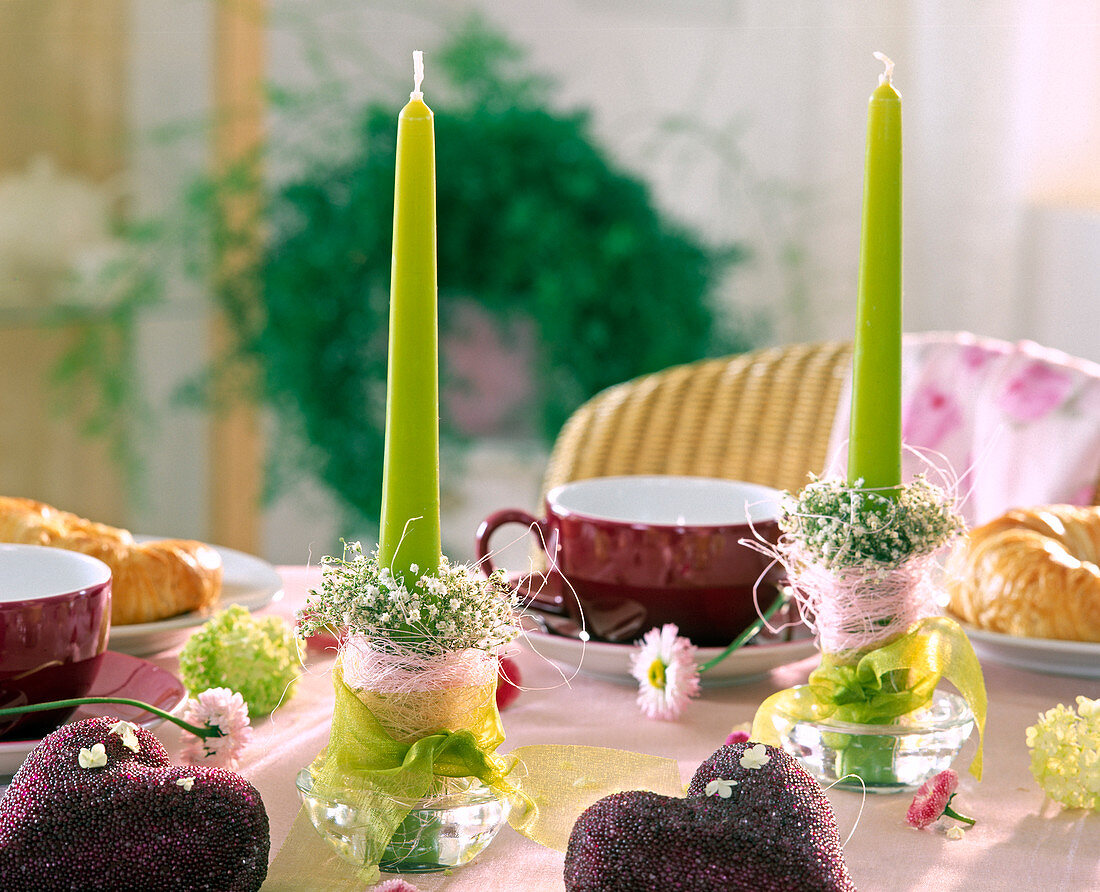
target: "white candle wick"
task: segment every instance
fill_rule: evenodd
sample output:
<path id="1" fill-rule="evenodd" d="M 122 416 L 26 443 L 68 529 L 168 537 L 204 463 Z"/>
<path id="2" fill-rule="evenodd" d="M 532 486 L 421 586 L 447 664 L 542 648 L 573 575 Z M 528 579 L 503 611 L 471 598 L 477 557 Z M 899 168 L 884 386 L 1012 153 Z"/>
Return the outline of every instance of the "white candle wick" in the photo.
<path id="1" fill-rule="evenodd" d="M 412 99 L 423 99 L 423 94 L 420 89 L 424 78 L 423 51 L 418 50 L 413 52 L 414 76 L 414 90 L 410 95 Z"/>
<path id="2" fill-rule="evenodd" d="M 879 75 L 879 84 L 887 84 L 891 82 L 894 65 L 893 61 L 884 54 L 880 52 L 874 52 L 872 56 L 885 65 L 885 72 Z"/>

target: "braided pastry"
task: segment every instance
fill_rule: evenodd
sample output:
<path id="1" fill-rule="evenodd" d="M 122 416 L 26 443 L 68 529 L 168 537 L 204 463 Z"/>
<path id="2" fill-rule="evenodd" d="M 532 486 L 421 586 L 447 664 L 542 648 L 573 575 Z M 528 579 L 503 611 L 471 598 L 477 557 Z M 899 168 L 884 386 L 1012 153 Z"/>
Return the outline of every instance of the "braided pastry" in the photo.
<path id="1" fill-rule="evenodd" d="M 948 588 L 951 610 L 959 617 L 979 628 L 1024 637 L 1100 642 L 1100 508 L 1056 505 L 1026 510 L 1016 509 L 970 532 L 968 539 L 959 545 L 948 563 Z"/>
<path id="2" fill-rule="evenodd" d="M 112 570 L 112 625 L 122 625 L 149 622 L 196 610 L 207 609 L 216 604 L 221 593 L 222 561 L 216 550 L 202 543 L 188 540 L 159 540 L 139 543 L 126 531 L 90 521 L 30 499 L 0 496 L 0 542 L 53 546 L 83 553 L 104 561 Z"/>

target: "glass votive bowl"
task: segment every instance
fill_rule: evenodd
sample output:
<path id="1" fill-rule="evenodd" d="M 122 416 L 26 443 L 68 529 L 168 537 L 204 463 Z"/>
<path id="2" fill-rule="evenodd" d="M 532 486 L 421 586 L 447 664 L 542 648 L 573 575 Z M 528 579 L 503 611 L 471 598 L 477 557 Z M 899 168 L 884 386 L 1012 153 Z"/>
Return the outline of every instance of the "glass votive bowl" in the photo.
<path id="1" fill-rule="evenodd" d="M 974 716 L 964 700 L 952 692 L 936 691 L 928 705 L 887 723 L 879 724 L 857 724 L 830 719 L 811 721 L 778 712 L 773 718 L 782 748 L 800 761 L 804 768 L 823 785 L 877 793 L 889 793 L 913 790 L 935 774 L 949 768 L 974 729 Z"/>
<path id="2" fill-rule="evenodd" d="M 395 873 L 424 873 L 444 871 L 469 863 L 487 847 L 507 820 L 510 808 L 509 801 L 475 778 L 448 780 L 449 790 L 417 801 L 394 833 L 379 862 L 379 870 Z M 308 768 L 299 772 L 295 783 L 313 826 L 344 860 L 360 866 L 366 863 L 368 828 L 372 826 L 370 815 L 350 802 L 322 796 L 315 792 L 313 778 Z"/>

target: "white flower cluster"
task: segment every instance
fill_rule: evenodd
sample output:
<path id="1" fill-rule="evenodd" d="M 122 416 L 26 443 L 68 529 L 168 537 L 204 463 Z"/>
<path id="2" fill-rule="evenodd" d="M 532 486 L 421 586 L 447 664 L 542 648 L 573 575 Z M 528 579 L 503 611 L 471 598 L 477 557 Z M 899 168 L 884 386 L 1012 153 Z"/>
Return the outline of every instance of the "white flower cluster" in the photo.
<path id="1" fill-rule="evenodd" d="M 803 555 L 831 569 L 852 568 L 882 569 L 898 567 L 913 558 L 930 554 L 964 530 L 965 526 L 950 497 L 945 491 L 920 476 L 887 494 L 863 488 L 861 479 L 851 486 L 838 479 L 814 479 L 795 497 L 788 495 L 781 524 L 788 544 L 797 546 Z"/>
<path id="2" fill-rule="evenodd" d="M 386 567 L 380 567 L 376 553 L 366 557 L 359 542 L 345 543 L 343 557 L 326 556 L 322 561 L 323 574 L 321 591 L 312 591 L 297 620 L 300 633 L 306 637 L 324 629 L 361 635 L 384 649 L 408 650 L 431 655 L 469 649 L 493 652 L 519 635 L 515 596 L 499 571 L 487 579 L 469 565 L 450 565 L 444 556 L 436 574 L 421 575 L 411 590 Z"/>

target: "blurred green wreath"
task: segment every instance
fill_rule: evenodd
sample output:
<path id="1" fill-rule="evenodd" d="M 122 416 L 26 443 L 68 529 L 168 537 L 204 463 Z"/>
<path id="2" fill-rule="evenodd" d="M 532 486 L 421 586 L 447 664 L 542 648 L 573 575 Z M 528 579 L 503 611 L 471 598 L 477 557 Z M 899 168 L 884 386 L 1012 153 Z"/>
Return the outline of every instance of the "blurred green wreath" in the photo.
<path id="1" fill-rule="evenodd" d="M 747 338 L 724 327 L 710 300 L 719 275 L 742 255 L 736 247 L 712 248 L 659 213 L 646 186 L 611 162 L 591 137 L 584 113 L 559 114 L 547 108 L 547 83 L 522 71 L 519 52 L 501 36 L 478 26 L 467 29 L 431 56 L 433 87 L 436 117 L 439 298 L 442 337 L 455 322 L 457 308 L 472 299 L 507 331 L 518 323 L 533 325 L 534 419 L 542 434 L 550 441 L 575 407 L 602 388 L 673 364 L 748 348 Z M 258 359 L 264 396 L 304 438 L 299 458 L 362 520 L 377 522 L 382 464 L 396 120 L 399 105 L 373 105 L 363 112 L 354 151 L 341 163 L 315 164 L 276 190 L 266 209 L 269 238 L 253 293 L 260 295 L 261 313 L 250 314 L 239 289 L 222 289 L 222 299 L 247 351 Z M 456 438 L 444 405 L 441 437 Z M 451 373 L 442 357 L 443 380 Z"/>

